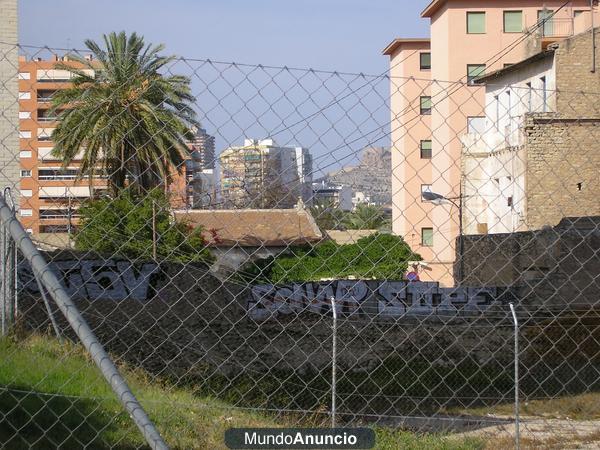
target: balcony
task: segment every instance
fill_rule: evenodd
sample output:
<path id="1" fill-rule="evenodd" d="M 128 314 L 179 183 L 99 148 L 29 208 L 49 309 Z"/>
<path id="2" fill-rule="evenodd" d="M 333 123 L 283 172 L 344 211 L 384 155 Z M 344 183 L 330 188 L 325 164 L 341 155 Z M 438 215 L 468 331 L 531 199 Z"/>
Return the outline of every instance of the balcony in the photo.
<path id="1" fill-rule="evenodd" d="M 543 49 L 548 45 L 559 40 L 572 36 L 574 33 L 574 22 L 573 18 L 550 18 L 545 20 L 540 20 L 536 26 L 539 28 L 535 31 L 541 36 L 542 44 Z"/>

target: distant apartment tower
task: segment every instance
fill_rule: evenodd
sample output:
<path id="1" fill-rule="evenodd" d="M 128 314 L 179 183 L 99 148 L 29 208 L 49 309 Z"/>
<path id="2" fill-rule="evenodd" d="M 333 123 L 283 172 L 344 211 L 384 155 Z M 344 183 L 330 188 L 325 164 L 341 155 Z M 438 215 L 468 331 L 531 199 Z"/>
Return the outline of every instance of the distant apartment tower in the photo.
<path id="1" fill-rule="evenodd" d="M 190 153 L 190 159 L 186 161 L 186 189 L 188 197 L 187 207 L 193 209 L 203 209 L 215 206 L 217 202 L 216 197 L 215 162 L 215 137 L 208 134 L 204 128 L 199 128 L 195 130 L 195 138 L 189 143 Z"/>
<path id="2" fill-rule="evenodd" d="M 459 234 L 459 210 L 450 203 L 438 206 L 422 201 L 422 192 L 428 190 L 459 201 L 462 196 L 460 187 L 462 135 L 481 126 L 484 114 L 485 96 L 483 87 L 470 83 L 476 77 L 519 61 L 553 43 L 589 28 L 592 22 L 599 23 L 598 6 L 591 8 L 589 0 L 576 0 L 566 3 L 562 0 L 508 0 L 501 2 L 478 0 L 432 0 L 420 16 L 430 21 L 430 38 L 399 38 L 390 43 L 382 52 L 390 57 L 393 232 L 403 237 L 415 252 L 420 254 L 432 270 L 424 274 L 428 280 L 435 280 L 447 285 L 453 284 L 453 268 L 456 238 Z"/>
<path id="3" fill-rule="evenodd" d="M 256 140 L 246 139 L 243 146 L 230 147 L 222 151 L 219 158 L 221 169 L 221 196 L 225 207 L 234 208 L 292 208 L 308 193 L 312 179 L 312 159 L 308 150 L 298 147 L 280 147 L 271 139 Z"/>

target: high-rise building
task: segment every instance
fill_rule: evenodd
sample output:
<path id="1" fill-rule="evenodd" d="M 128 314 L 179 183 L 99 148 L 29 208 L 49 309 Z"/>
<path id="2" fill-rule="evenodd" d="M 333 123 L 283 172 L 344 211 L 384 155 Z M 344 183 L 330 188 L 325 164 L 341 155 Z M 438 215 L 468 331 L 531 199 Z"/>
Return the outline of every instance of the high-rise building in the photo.
<path id="1" fill-rule="evenodd" d="M 185 162 L 185 181 L 180 179 L 178 184 L 171 186 L 171 191 L 177 194 L 183 200 L 174 206 L 189 209 L 202 209 L 212 207 L 217 203 L 216 194 L 215 165 L 215 140 L 214 136 L 210 135 L 202 127 L 195 130 L 195 138 L 187 144 L 190 150 L 189 158 Z"/>
<path id="2" fill-rule="evenodd" d="M 600 24 L 597 5 L 591 12 L 589 0 L 574 0 L 566 4 L 561 0 L 528 1 L 510 0 L 501 2 L 478 0 L 433 0 L 420 15 L 430 21 L 430 38 L 399 38 L 390 43 L 382 52 L 390 57 L 393 231 L 404 238 L 429 264 L 432 270 L 424 275 L 448 285 L 453 284 L 453 268 L 456 238 L 459 234 L 459 210 L 451 204 L 438 206 L 422 201 L 422 193 L 427 190 L 461 201 L 460 177 L 461 136 L 481 125 L 485 102 L 484 88 L 469 82 L 478 76 L 517 62 L 557 41 L 588 29 L 593 21 Z"/>
<path id="3" fill-rule="evenodd" d="M 29 60 L 21 56 L 19 60 L 18 82 L 19 86 L 19 131 L 20 185 L 19 214 L 25 228 L 34 235 L 42 233 L 68 233 L 77 226 L 79 219 L 78 212 L 81 202 L 89 198 L 92 192 L 97 195 L 107 190 L 107 176 L 99 174 L 90 181 L 87 177 L 77 180 L 80 171 L 82 152 L 66 167 L 62 168 L 62 162 L 52 155 L 53 145 L 51 135 L 56 125 L 56 117 L 49 114 L 52 98 L 57 91 L 68 87 L 72 75 L 70 71 L 55 69 L 56 63 L 68 61 L 67 57 L 55 57 L 51 60 Z M 180 199 L 180 193 L 188 190 L 188 180 L 193 177 L 193 166 L 188 171 L 183 168 L 180 173 L 174 172 L 170 191 L 174 194 L 172 200 L 174 204 L 185 203 L 185 195 Z M 214 142 L 209 137 L 204 139 L 209 150 L 212 141 L 212 157 L 208 158 L 214 166 Z M 190 167 L 191 153 L 183 164 Z M 197 145 L 195 141 L 190 147 Z"/>
<path id="4" fill-rule="evenodd" d="M 305 195 L 310 196 L 312 177 L 312 159 L 308 150 L 300 147 L 280 147 L 271 139 L 258 140 L 246 139 L 243 146 L 234 146 L 223 150 L 219 158 L 221 167 L 221 196 L 226 207 L 241 208 L 290 208 L 297 204 L 300 199 L 306 200 Z"/>

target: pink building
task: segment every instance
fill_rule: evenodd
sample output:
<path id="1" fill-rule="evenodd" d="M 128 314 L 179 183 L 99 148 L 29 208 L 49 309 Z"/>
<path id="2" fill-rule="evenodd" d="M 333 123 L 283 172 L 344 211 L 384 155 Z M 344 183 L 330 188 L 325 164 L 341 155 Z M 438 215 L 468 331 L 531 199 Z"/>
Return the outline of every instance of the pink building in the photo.
<path id="1" fill-rule="evenodd" d="M 453 285 L 453 268 L 455 256 L 455 241 L 460 232 L 459 228 L 461 135 L 478 129 L 484 120 L 485 97 L 483 88 L 469 83 L 472 78 L 517 62 L 557 41 L 589 29 L 592 24 L 600 25 L 600 16 L 597 4 L 593 10 L 593 23 L 589 0 L 574 0 L 565 5 L 563 0 L 433 0 L 420 15 L 430 21 L 430 38 L 398 38 L 391 42 L 382 53 L 390 56 L 393 223 L 393 233 L 403 236 L 413 249 L 421 254 L 432 270 L 423 274 L 422 279 L 439 281 L 445 285 Z M 422 200 L 422 193 L 427 189 L 453 200 L 437 206 Z"/>

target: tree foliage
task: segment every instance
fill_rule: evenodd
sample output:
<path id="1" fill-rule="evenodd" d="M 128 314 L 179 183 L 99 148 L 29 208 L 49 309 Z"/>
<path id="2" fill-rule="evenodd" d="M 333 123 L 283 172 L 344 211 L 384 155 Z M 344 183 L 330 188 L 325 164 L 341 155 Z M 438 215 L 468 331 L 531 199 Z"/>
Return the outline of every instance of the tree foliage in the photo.
<path id="1" fill-rule="evenodd" d="M 153 259 L 153 238 L 156 236 L 157 259 L 184 262 L 209 262 L 213 259 L 206 247 L 206 243 L 201 234 L 202 229 L 193 227 L 183 222 L 173 221 L 168 200 L 160 190 L 156 189 L 142 199 L 138 199 L 127 190 L 122 191 L 116 198 L 89 199 L 79 210 L 81 218 L 79 229 L 75 236 L 75 247 L 79 250 L 90 251 L 110 255 L 121 255 L 129 259 Z M 153 232 L 153 214 L 156 228 L 156 235 Z"/>
<path id="2" fill-rule="evenodd" d="M 327 241 L 312 247 L 293 248 L 287 253 L 274 258 L 263 259 L 242 268 L 241 275 L 247 281 L 257 283 L 279 283 L 313 281 L 324 279 L 340 279 L 352 277 L 359 279 L 382 279 L 399 280 L 403 279 L 408 266 L 408 261 L 416 261 L 422 259 L 420 255 L 412 251 L 409 246 L 401 237 L 388 234 L 376 233 L 370 236 L 359 239 L 355 244 L 340 245 L 332 241 Z"/>
<path id="3" fill-rule="evenodd" d="M 358 204 L 355 209 L 344 217 L 344 224 L 347 229 L 367 229 L 371 230 L 383 228 L 387 224 L 387 220 L 381 207 L 373 205 L 363 204 Z"/>
<path id="4" fill-rule="evenodd" d="M 56 68 L 72 72 L 71 86 L 58 91 L 53 97 L 51 114 L 57 114 L 58 124 L 52 134 L 54 144 L 53 155 L 61 159 L 65 168 L 83 150 L 80 177 L 92 178 L 100 174 L 106 174 L 114 195 L 126 185 L 135 191 L 143 193 L 169 180 L 172 174 L 182 169 L 184 157 L 187 151 L 186 141 L 193 137 L 190 127 L 198 125 L 191 104 L 194 100 L 190 87 L 190 78 L 183 76 L 162 74 L 175 57 L 158 55 L 165 48 L 161 45 L 146 45 L 143 38 L 135 33 L 128 36 L 123 32 L 104 35 L 104 47 L 89 39 L 84 43 L 93 55 L 93 61 L 69 54 L 69 61 L 58 63 Z"/>

